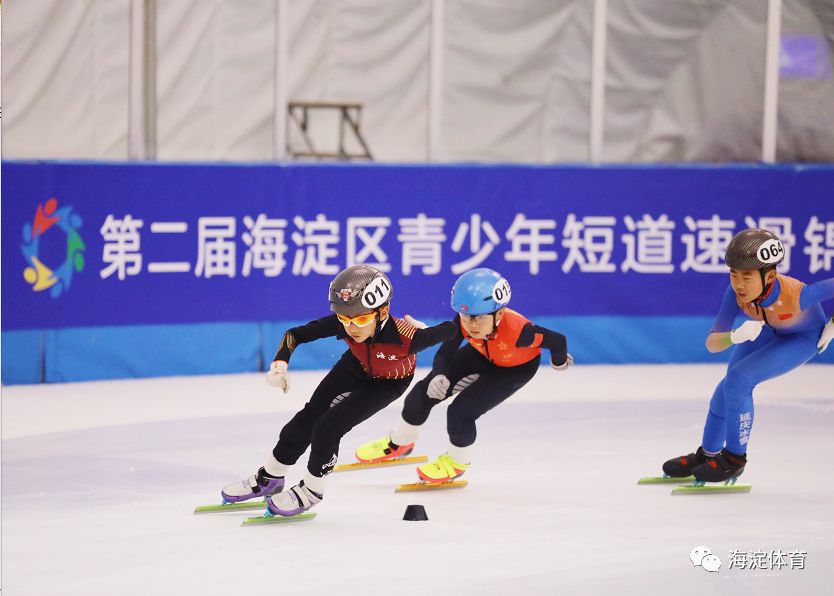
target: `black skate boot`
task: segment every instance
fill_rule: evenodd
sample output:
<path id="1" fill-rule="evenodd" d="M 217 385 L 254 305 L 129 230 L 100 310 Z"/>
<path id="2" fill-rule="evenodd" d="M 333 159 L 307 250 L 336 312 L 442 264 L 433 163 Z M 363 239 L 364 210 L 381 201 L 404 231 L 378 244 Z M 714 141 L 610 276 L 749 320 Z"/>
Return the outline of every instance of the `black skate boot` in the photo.
<path id="1" fill-rule="evenodd" d="M 687 455 L 676 457 L 665 462 L 662 467 L 664 474 L 669 477 L 679 478 L 691 476 L 695 467 L 704 464 L 712 458 L 704 453 L 703 449 L 699 446 L 695 453 L 691 453 Z"/>
<path id="2" fill-rule="evenodd" d="M 719 454 L 704 463 L 693 468 L 692 473 L 696 477 L 695 485 L 702 485 L 706 482 L 722 482 L 735 484 L 736 478 L 743 473 L 747 462 L 746 454 L 740 455 L 736 455 L 724 449 Z"/>

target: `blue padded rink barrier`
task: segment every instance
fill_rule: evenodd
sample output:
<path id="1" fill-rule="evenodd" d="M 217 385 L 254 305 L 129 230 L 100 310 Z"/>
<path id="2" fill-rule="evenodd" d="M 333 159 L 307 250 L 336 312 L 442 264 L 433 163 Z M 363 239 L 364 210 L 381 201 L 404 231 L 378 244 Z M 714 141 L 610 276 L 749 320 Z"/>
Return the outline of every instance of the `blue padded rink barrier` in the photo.
<path id="1" fill-rule="evenodd" d="M 834 509 L 830 506 L 834 480 L 825 470 L 834 457 L 834 396 L 830 365 L 809 365 L 759 387 L 749 467 L 740 481 L 753 483 L 750 494 L 671 497 L 669 486 L 636 486 L 638 477 L 657 474 L 662 460 L 697 447 L 711 389 L 724 373 L 721 365 L 581 366 L 562 373 L 543 368 L 523 391 L 479 421 L 479 438 L 467 489 L 429 494 L 392 492 L 397 484 L 417 480 L 412 466 L 334 474 L 313 522 L 259 528 L 240 528 L 245 511 L 195 517 L 190 511 L 198 504 L 219 502 L 220 487 L 254 472 L 267 455 L 283 423 L 303 404 L 322 372 L 295 372 L 289 395 L 266 385 L 261 373 L 15 386 L 3 390 L 3 593 L 18 595 L 116 593 L 121 595 L 253 593 L 263 589 L 282 594 L 508 594 L 829 594 L 834 554 Z M 352 460 L 352 448 L 385 432 L 399 413 L 400 400 L 350 432 L 341 443 L 341 464 Z M 730 568 L 730 552 L 795 552 L 795 566 L 769 569 Z M 436 407 L 414 452 L 434 456 L 446 447 L 444 405 Z M 723 561 L 719 573 L 708 573 L 690 562 L 690 550 L 704 544 Z M 403 522 L 403 511 L 414 502 L 425 506 L 429 522 Z M 287 477 L 295 483 L 304 471 L 300 462 Z M 368 563 L 370 556 L 385 556 L 382 562 Z"/>
<path id="2" fill-rule="evenodd" d="M 264 370 L 286 326 L 305 322 L 327 313 L 323 298 L 331 277 L 353 257 L 388 266 L 395 286 L 394 312 L 436 321 L 449 316 L 448 291 L 460 271 L 480 265 L 497 269 L 513 284 L 513 307 L 537 322 L 567 333 L 578 361 L 589 364 L 721 362 L 728 355 L 708 355 L 702 343 L 728 282 L 722 247 L 734 231 L 755 224 L 777 229 L 790 249 L 788 273 L 809 284 L 832 276 L 833 166 L 586 166 L 165 164 L 57 162 L 3 162 L 2 379 L 4 384 L 75 381 L 186 374 L 216 374 Z M 337 354 L 331 343 L 306 348 L 292 363 L 295 369 L 327 367 Z M 832 350 L 818 361 L 834 362 Z"/>

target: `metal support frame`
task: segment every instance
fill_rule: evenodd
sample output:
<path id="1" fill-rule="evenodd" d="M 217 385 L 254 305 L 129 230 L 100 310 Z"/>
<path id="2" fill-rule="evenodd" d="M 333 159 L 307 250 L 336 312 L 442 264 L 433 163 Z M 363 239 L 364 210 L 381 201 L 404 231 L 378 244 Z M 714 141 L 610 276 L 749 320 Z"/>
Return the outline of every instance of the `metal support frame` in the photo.
<path id="1" fill-rule="evenodd" d="M 362 159 L 373 160 L 370 150 L 360 131 L 360 120 L 363 104 L 354 102 L 296 101 L 289 101 L 287 110 L 290 120 L 296 124 L 307 149 L 299 151 L 290 149 L 291 157 L 311 157 L 321 159 L 329 158 L 343 160 Z M 311 110 L 336 110 L 340 113 L 339 130 L 339 140 L 337 152 L 318 151 L 315 147 L 313 141 L 308 133 Z M 362 148 L 362 153 L 348 153 L 345 146 L 348 128 Z"/>

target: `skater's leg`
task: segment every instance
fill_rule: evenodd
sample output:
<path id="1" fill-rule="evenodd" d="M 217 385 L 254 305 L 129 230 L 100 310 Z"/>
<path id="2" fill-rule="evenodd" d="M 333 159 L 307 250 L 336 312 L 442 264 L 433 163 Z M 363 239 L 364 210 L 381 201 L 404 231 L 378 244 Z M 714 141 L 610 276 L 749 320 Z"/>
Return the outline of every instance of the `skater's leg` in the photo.
<path id="1" fill-rule="evenodd" d="M 333 403 L 341 401 L 361 383 L 367 378 L 358 377 L 355 371 L 349 367 L 344 360 L 340 360 L 318 385 L 310 399 L 300 411 L 283 427 L 278 441 L 273 450 L 273 456 L 279 462 L 286 465 L 294 464 L 310 444 L 316 421 L 328 411 Z"/>
<path id="2" fill-rule="evenodd" d="M 342 437 L 356 425 L 365 420 L 397 399 L 406 389 L 411 381 L 411 377 L 402 379 L 368 379 L 357 387 L 347 396 L 342 399 L 333 401 L 328 410 L 317 419 L 313 428 L 310 446 L 311 450 L 306 472 L 302 481 L 287 491 L 273 496 L 268 502 L 268 508 L 274 515 L 291 516 L 307 510 L 321 501 L 323 498 L 328 476 L 337 463 L 339 444 Z"/>
<path id="3" fill-rule="evenodd" d="M 468 344 L 454 354 L 448 375 L 449 383 L 449 388 L 441 398 L 429 395 L 429 386 L 431 382 L 437 375 L 437 371 L 433 370 L 424 378 L 413 387 L 406 397 L 402 413 L 391 432 L 390 441 L 396 445 L 414 444 L 418 436 L 420 428 L 427 419 L 432 408 L 443 401 L 448 397 L 462 391 L 478 380 L 481 374 L 489 370 L 493 366 L 478 352 Z"/>
<path id="4" fill-rule="evenodd" d="M 312 432 L 311 452 L 308 464 L 308 472 L 315 477 L 323 477 L 331 471 L 336 462 L 341 438 L 355 426 L 387 406 L 400 397 L 410 383 L 411 377 L 401 379 L 370 379 L 354 389 L 349 396 L 334 405 L 317 420 Z"/>
<path id="5" fill-rule="evenodd" d="M 309 402 L 282 429 L 279 441 L 263 466 L 253 475 L 244 480 L 227 485 L 220 491 L 225 502 L 237 502 L 259 497 L 269 496 L 279 492 L 284 488 L 284 476 L 287 470 L 307 448 L 315 421 L 329 406 L 331 402 L 339 399 L 362 380 L 340 361 L 319 384 Z"/>
<path id="6" fill-rule="evenodd" d="M 745 455 L 753 423 L 753 390 L 759 383 L 782 375 L 800 366 L 812 358 L 817 352 L 816 344 L 818 332 L 792 335 L 777 335 L 765 345 L 730 365 L 724 381 L 724 392 L 727 427 L 726 432 L 726 449 L 733 454 Z"/>
<path id="7" fill-rule="evenodd" d="M 710 401 L 708 414 L 704 429 L 701 446 L 706 455 L 710 456 L 719 453 L 724 446 L 727 432 L 726 425 L 726 408 L 724 394 L 726 376 L 718 384 Z M 738 344 L 733 350 L 728 365 L 728 371 L 739 362 L 768 344 L 776 337 L 771 328 L 764 328 L 757 341 Z"/>
<path id="8" fill-rule="evenodd" d="M 439 401 L 428 397 L 427 390 L 431 380 L 437 376 L 436 371 L 431 371 L 428 375 L 419 381 L 412 389 L 406 397 L 402 412 L 388 434 L 378 439 L 360 445 L 355 451 L 356 460 L 363 463 L 375 463 L 403 458 L 411 452 L 418 437 L 422 425 L 428 417 L 431 409 Z"/>
<path id="9" fill-rule="evenodd" d="M 433 461 L 418 467 L 417 474 L 423 481 L 440 483 L 449 481 L 461 475 L 467 470 L 472 459 L 473 448 L 477 434 L 476 421 L 482 415 L 507 399 L 532 379 L 539 367 L 540 357 L 526 363 L 512 368 L 503 368 L 492 365 L 480 375 L 477 381 L 469 385 L 456 396 L 447 411 L 447 426 L 450 442 L 446 452 Z"/>
<path id="10" fill-rule="evenodd" d="M 528 363 L 510 368 L 493 367 L 475 382 L 463 390 L 454 400 L 447 410 L 447 427 L 451 445 L 460 448 L 468 447 L 474 443 L 477 435 L 476 422 L 478 418 L 504 401 L 514 394 L 532 379 L 539 367 L 540 359 L 538 357 Z"/>
<path id="11" fill-rule="evenodd" d="M 784 374 L 806 362 L 816 354 L 817 332 L 808 334 L 777 335 L 764 346 L 732 364 L 724 381 L 725 410 L 727 423 L 726 446 L 715 458 L 694 468 L 692 472 L 698 481 L 711 482 L 727 481 L 742 474 L 747 462 L 747 448 L 753 423 L 753 389 L 761 382 Z"/>
<path id="12" fill-rule="evenodd" d="M 662 467 L 665 475 L 673 477 L 683 477 L 690 476 L 696 467 L 705 464 L 721 452 L 725 444 L 727 433 L 726 391 L 727 376 L 725 375 L 716 388 L 710 401 L 708 413 L 703 432 L 701 446 L 693 453 L 676 457 L 666 461 Z M 764 328 L 756 341 L 739 344 L 733 348 L 728 365 L 728 372 L 741 361 L 760 350 L 773 341 L 775 335 L 771 328 Z"/>
<path id="13" fill-rule="evenodd" d="M 407 425 L 416 429 L 420 427 L 429 417 L 432 408 L 441 402 L 435 399 L 432 399 L 428 396 L 427 391 L 432 379 L 438 375 L 433 369 L 415 385 L 411 389 L 405 397 L 402 413 L 400 417 Z M 413 440 L 405 440 L 409 437 L 398 437 L 405 443 L 413 443 Z M 392 442 L 395 437 L 391 437 Z M 394 435 L 397 429 L 395 425 L 395 430 Z M 400 445 L 404 443 L 396 443 Z"/>
<path id="14" fill-rule="evenodd" d="M 703 433 L 701 445 L 704 452 L 711 455 L 718 453 L 723 448 L 726 434 L 724 392 L 724 379 L 722 379 L 717 386 L 709 403 L 709 409 Z"/>
<path id="15" fill-rule="evenodd" d="M 448 376 L 450 384 L 445 396 L 440 399 L 428 396 L 428 388 L 431 381 L 438 373 L 434 369 L 414 387 L 408 394 L 405 401 L 402 416 L 403 420 L 414 426 L 420 426 L 426 421 L 432 408 L 447 397 L 460 392 L 477 380 L 482 373 L 488 370 L 492 365 L 476 350 L 468 344 L 458 350 L 453 357 Z"/>

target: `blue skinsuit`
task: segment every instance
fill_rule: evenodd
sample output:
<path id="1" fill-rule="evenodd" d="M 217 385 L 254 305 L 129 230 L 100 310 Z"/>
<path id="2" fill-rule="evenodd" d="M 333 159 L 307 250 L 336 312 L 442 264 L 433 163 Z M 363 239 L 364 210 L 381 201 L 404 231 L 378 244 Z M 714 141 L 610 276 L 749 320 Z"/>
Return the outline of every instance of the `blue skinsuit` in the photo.
<path id="1" fill-rule="evenodd" d="M 834 278 L 806 286 L 789 277 L 778 275 L 766 297 L 748 306 L 745 315 L 767 322 L 757 340 L 736 345 L 729 362 L 726 375 L 716 388 L 711 400 L 702 440 L 702 448 L 709 453 L 719 452 L 726 444 L 726 450 L 738 455 L 745 454 L 753 422 L 753 389 L 760 383 L 784 374 L 805 363 L 817 354 L 816 345 L 826 321 L 820 302 L 834 298 Z M 735 293 L 730 285 L 726 290 L 721 307 L 710 332 L 729 332 L 737 315 L 743 311 L 737 301 Z M 795 314 L 781 314 L 768 320 L 768 311 L 785 312 L 790 309 L 782 303 L 788 302 L 793 298 Z M 783 285 L 791 288 L 791 296 L 786 296 Z M 761 316 L 750 315 L 751 307 Z"/>

